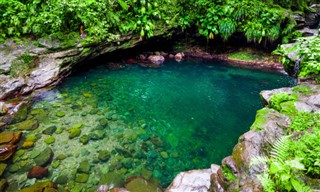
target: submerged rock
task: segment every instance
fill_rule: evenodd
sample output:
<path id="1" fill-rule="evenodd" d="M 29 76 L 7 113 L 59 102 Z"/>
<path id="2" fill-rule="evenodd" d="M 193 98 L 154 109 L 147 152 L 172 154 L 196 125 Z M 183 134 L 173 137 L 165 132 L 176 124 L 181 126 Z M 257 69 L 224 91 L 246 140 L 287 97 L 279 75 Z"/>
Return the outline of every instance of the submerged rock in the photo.
<path id="1" fill-rule="evenodd" d="M 52 136 L 50 136 L 48 137 L 43 141 L 47 144 L 51 144 L 55 142 L 55 138 Z"/>
<path id="2" fill-rule="evenodd" d="M 41 179 L 48 176 L 48 168 L 44 168 L 39 166 L 33 166 L 29 172 L 28 173 L 27 177 L 30 179 L 32 178 Z"/>
<path id="3" fill-rule="evenodd" d="M 68 179 L 69 180 L 67 175 L 62 175 L 58 177 L 57 177 L 54 182 L 57 184 L 59 184 L 63 185 L 68 183 Z"/>
<path id="4" fill-rule="evenodd" d="M 104 161 L 106 161 L 110 159 L 111 155 L 111 153 L 109 151 L 105 150 L 101 150 L 98 152 L 98 156 L 99 160 Z"/>
<path id="5" fill-rule="evenodd" d="M 50 147 L 48 147 L 40 153 L 34 160 L 36 164 L 36 165 L 41 166 L 45 166 L 49 164 L 50 163 L 51 163 L 53 157 L 53 153 Z"/>
<path id="6" fill-rule="evenodd" d="M 18 142 L 19 142 L 20 138 L 21 138 L 22 132 L 3 132 L 1 133 L 0 134 L 0 144 L 14 144 Z"/>
<path id="7" fill-rule="evenodd" d="M 122 187 L 124 183 L 123 177 L 119 174 L 115 172 L 111 172 L 101 175 L 99 183 L 102 185 L 106 185 L 116 187 Z"/>
<path id="8" fill-rule="evenodd" d="M 47 181 L 43 182 L 40 182 L 36 183 L 33 185 L 29 187 L 24 188 L 18 191 L 19 192 L 58 192 L 58 191 L 55 185 L 52 181 Z"/>
<path id="9" fill-rule="evenodd" d="M 65 115 L 65 113 L 61 111 L 57 111 L 59 112 L 56 112 L 56 116 L 59 117 L 64 117 Z"/>
<path id="10" fill-rule="evenodd" d="M 34 143 L 35 142 L 29 141 L 25 141 L 22 145 L 21 147 L 24 149 L 30 148 L 33 147 Z"/>
<path id="11" fill-rule="evenodd" d="M 79 142 L 83 144 L 87 144 L 89 140 L 89 136 L 87 135 L 82 135 L 79 140 Z"/>
<path id="12" fill-rule="evenodd" d="M 43 131 L 42 132 L 43 134 L 48 135 L 52 135 L 54 132 L 55 134 L 55 132 L 57 128 L 56 126 L 51 126 L 47 128 Z"/>
<path id="13" fill-rule="evenodd" d="M 81 183 L 86 183 L 88 181 L 89 175 L 84 173 L 80 173 L 82 174 L 77 174 L 75 180 L 76 182 Z"/>
<path id="14" fill-rule="evenodd" d="M 141 177 L 135 176 L 135 177 L 128 178 L 125 184 L 125 188 L 131 192 L 162 192 L 162 189 L 155 183 L 153 183 L 144 179 Z"/>
<path id="15" fill-rule="evenodd" d="M 81 133 L 81 129 L 79 128 L 72 128 L 68 131 L 69 133 L 69 138 L 72 139 L 79 136 Z"/>
<path id="16" fill-rule="evenodd" d="M 29 119 L 29 120 L 24 121 L 20 123 L 15 124 L 12 126 L 14 126 L 19 130 L 33 130 L 38 128 L 39 126 L 39 124 L 37 120 L 33 119 Z"/>
<path id="17" fill-rule="evenodd" d="M 77 172 L 82 173 L 89 173 L 90 171 L 90 165 L 88 161 L 89 160 L 85 160 L 81 162 L 80 162 L 79 166 L 77 170 Z"/>
<path id="18" fill-rule="evenodd" d="M 16 149 L 16 147 L 17 146 L 8 144 L 6 145 L 0 145 L 0 161 L 3 161 L 10 158 L 14 153 Z"/>

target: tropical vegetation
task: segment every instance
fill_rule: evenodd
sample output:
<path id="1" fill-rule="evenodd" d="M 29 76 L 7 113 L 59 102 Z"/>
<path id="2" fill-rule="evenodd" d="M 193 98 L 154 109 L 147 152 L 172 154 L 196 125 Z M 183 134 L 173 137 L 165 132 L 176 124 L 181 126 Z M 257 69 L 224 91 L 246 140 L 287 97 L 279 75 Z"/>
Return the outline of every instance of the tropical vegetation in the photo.
<path id="1" fill-rule="evenodd" d="M 240 33 L 244 35 L 248 41 L 258 43 L 282 39 L 285 43 L 293 37 L 293 30 L 296 24 L 292 16 L 292 11 L 304 11 L 313 0 L 283 0 L 279 1 L 271 0 L 264 1 L 260 0 L 255 1 L 247 0 L 216 0 L 212 1 L 202 0 L 156 0 L 152 1 L 144 0 L 110 0 L 106 1 L 98 0 L 89 0 L 85 1 L 77 0 L 51 0 L 47 1 L 37 0 L 0 0 L 0 38 L 27 36 L 40 37 L 57 33 L 63 33 L 78 32 L 81 34 L 87 34 L 87 38 L 95 41 L 110 40 L 108 41 L 116 40 L 123 35 L 136 34 L 143 38 L 153 36 L 157 31 L 161 31 L 173 29 L 185 31 L 193 28 L 198 33 L 209 39 L 220 37 L 225 41 L 229 39 L 234 33 Z"/>
<path id="2" fill-rule="evenodd" d="M 265 171 L 257 176 L 263 186 L 264 190 L 268 192 L 275 191 L 291 191 L 304 192 L 311 191 L 310 187 L 305 184 L 306 177 L 313 179 L 320 179 L 320 142 L 319 144 L 320 136 L 320 113 L 304 112 L 293 110 L 289 113 L 285 113 L 290 116 L 290 124 L 283 137 L 279 138 L 272 146 L 271 152 L 265 156 L 260 156 L 253 159 L 251 163 L 262 165 Z M 274 94 L 270 100 L 270 107 L 282 113 L 288 106 L 286 103 L 298 100 L 296 93 L 308 95 L 312 94 L 312 92 L 308 86 L 304 85 L 300 85 L 292 89 L 293 94 L 283 93 Z"/>

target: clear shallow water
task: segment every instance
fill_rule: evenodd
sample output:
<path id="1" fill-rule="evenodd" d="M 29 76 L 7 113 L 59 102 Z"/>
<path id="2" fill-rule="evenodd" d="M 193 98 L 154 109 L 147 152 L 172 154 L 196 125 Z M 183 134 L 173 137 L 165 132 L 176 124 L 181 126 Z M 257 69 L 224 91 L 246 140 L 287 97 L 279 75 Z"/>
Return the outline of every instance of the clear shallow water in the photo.
<path id="1" fill-rule="evenodd" d="M 118 71 L 110 71 L 104 66 L 94 67 L 86 72 L 80 72 L 67 79 L 61 86 L 45 93 L 42 99 L 33 105 L 28 118 L 38 120 L 40 124 L 39 128 L 26 134 L 36 135 L 37 139 L 33 148 L 26 150 L 24 154 L 25 158 L 16 158 L 16 163 L 21 167 L 21 161 L 25 161 L 29 164 L 33 163 L 32 155 L 38 150 L 44 150 L 47 146 L 51 147 L 54 153 L 53 161 L 48 167 L 50 173 L 49 177 L 54 181 L 60 176 L 64 175 L 68 179 L 66 184 L 59 185 L 60 189 L 65 188 L 71 189 L 76 187 L 81 188 L 85 191 L 93 191 L 101 184 L 106 182 L 103 178 L 114 172 L 124 179 L 134 175 L 141 175 L 146 178 L 159 180 L 163 188 L 167 186 L 178 172 L 192 169 L 209 168 L 212 163 L 219 164 L 224 157 L 230 155 L 239 136 L 248 130 L 254 119 L 256 110 L 262 107 L 259 95 L 260 90 L 271 89 L 293 85 L 293 81 L 285 75 L 233 68 L 218 62 L 201 62 L 188 61 L 180 63 L 172 62 L 165 63 L 161 69 L 145 69 L 135 66 Z M 27 179 L 25 170 L 6 174 L 12 183 L 17 183 L 19 187 L 26 186 L 34 183 L 36 179 Z M 89 179 L 81 184 L 76 178 L 80 173 L 79 164 L 85 160 L 90 164 Z M 70 139 L 68 131 L 80 124 L 81 136 Z M 53 126 L 58 128 L 51 136 L 42 134 L 43 130 Z M 107 150 L 111 155 L 105 160 L 99 159 L 99 152 Z M 90 140 L 85 144 L 81 143 L 80 138 L 86 134 Z M 46 144 L 45 140 L 53 136 L 56 140 L 51 144 Z M 56 159 L 61 153 L 67 157 L 62 160 Z M 59 118 L 58 112 L 64 112 L 64 116 Z M 38 113 L 39 109 L 45 112 Z"/>

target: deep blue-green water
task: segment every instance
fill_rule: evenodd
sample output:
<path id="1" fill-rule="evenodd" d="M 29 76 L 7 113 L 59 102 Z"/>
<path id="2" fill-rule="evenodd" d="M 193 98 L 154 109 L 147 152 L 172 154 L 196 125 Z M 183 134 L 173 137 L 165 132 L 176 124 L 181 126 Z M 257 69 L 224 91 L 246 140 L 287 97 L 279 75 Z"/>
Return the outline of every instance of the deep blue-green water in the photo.
<path id="1" fill-rule="evenodd" d="M 43 95 L 42 99 L 33 105 L 29 118 L 34 118 L 40 121 L 40 128 L 26 134 L 37 134 L 47 127 L 55 126 L 61 131 L 51 134 L 55 139 L 55 143 L 47 145 L 44 141 L 48 136 L 40 133 L 34 147 L 25 153 L 31 155 L 34 150 L 42 150 L 49 145 L 54 152 L 54 161 L 59 161 L 59 167 L 53 167 L 49 164 L 50 179 L 55 180 L 61 175 L 65 175 L 68 179 L 68 184 L 60 185 L 60 188 L 71 188 L 79 185 L 86 191 L 96 188 L 102 183 L 101 177 L 109 173 L 116 173 L 124 179 L 134 175 L 141 175 L 147 178 L 159 180 L 163 187 L 167 187 L 178 172 L 194 169 L 209 168 L 212 163 L 219 164 L 223 158 L 231 154 L 232 150 L 240 135 L 247 131 L 254 120 L 256 110 L 262 107 L 259 95 L 260 90 L 291 86 L 295 83 L 285 75 L 230 67 L 220 62 L 185 61 L 180 63 L 174 62 L 164 63 L 162 67 L 157 69 L 147 69 L 132 65 L 123 70 L 111 71 L 102 65 L 93 67 L 88 71 L 79 72 L 69 78 L 61 85 Z M 89 180 L 83 183 L 75 182 L 78 172 L 79 163 L 86 159 L 90 164 Z M 16 173 L 10 176 L 11 181 L 19 182 L 22 187 L 34 183 Z M 68 131 L 76 124 L 82 124 L 80 137 L 70 139 Z M 100 150 L 107 150 L 112 154 L 107 160 L 102 161 L 99 157 Z M 86 144 L 81 143 L 79 138 L 85 134 L 90 138 Z M 33 112 L 38 109 L 46 109 L 45 117 Z M 55 160 L 57 156 L 63 154 L 68 157 L 63 160 Z M 59 118 L 58 111 L 62 112 L 66 115 Z M 108 120 L 108 125 L 101 125 L 104 120 Z"/>

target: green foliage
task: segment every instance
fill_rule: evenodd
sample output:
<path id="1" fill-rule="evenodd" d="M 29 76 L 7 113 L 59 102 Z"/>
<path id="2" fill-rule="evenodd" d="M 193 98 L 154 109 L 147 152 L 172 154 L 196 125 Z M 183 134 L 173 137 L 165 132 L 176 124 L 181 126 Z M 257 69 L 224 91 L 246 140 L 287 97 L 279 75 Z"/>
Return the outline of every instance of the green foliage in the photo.
<path id="1" fill-rule="evenodd" d="M 289 94 L 284 92 L 283 92 L 276 94 L 272 95 L 272 97 L 270 99 L 270 107 L 280 112 L 284 109 L 283 108 L 281 105 L 282 104 L 289 101 L 297 101 L 297 95 L 294 94 L 292 95 Z"/>
<path id="2" fill-rule="evenodd" d="M 292 131 L 299 131 L 316 130 L 316 129 L 320 130 L 320 114 L 318 113 L 300 112 L 298 112 L 295 116 L 291 118 L 291 123 L 289 129 Z"/>
<path id="3" fill-rule="evenodd" d="M 303 160 L 301 161 L 306 168 L 307 173 L 312 176 L 315 177 L 319 177 L 320 173 L 320 141 L 319 143 L 320 137 L 320 130 L 318 126 L 318 129 L 311 133 L 307 132 L 299 138 L 290 143 L 290 148 L 293 150 L 290 150 L 291 154 L 291 156 L 294 156 Z"/>
<path id="4" fill-rule="evenodd" d="M 240 52 L 235 52 L 228 55 L 228 58 L 238 60 L 247 61 L 251 61 L 262 60 L 262 57 L 260 55 L 253 53 L 252 53 L 245 51 L 238 51 Z"/>
<path id="5" fill-rule="evenodd" d="M 299 86 L 294 86 L 296 87 L 292 88 L 292 91 L 296 93 L 300 93 L 303 94 L 308 95 L 312 94 L 312 91 L 310 87 L 306 85 L 297 85 Z"/>
<path id="6" fill-rule="evenodd" d="M 238 1 L 232 0 L 216 0 L 212 1 L 198 0 L 176 0 L 172 1 L 166 0 L 156 0 L 152 1 L 144 0 L 118 0 L 112 1 L 90 0 L 86 1 L 76 0 L 55 0 L 44 1 L 36 0 L 0 0 L 0 33 L 2 37 L 27 35 L 32 34 L 40 37 L 59 32 L 68 33 L 70 32 L 87 33 L 89 39 L 87 43 L 99 42 L 103 40 L 117 40 L 120 35 L 135 34 L 139 34 L 141 38 L 153 36 L 156 31 L 170 29 L 180 29 L 184 30 L 190 27 L 196 27 L 199 33 L 209 39 L 212 39 L 219 34 L 225 42 L 235 33 L 238 32 L 245 34 L 248 40 L 259 43 L 263 40 L 273 41 L 281 37 L 289 39 L 295 24 L 288 9 L 297 7 L 299 9 L 299 0 L 294 1 L 290 4 L 283 0 L 280 2 L 270 0 L 266 1 L 258 0 L 259 1 L 243 0 Z M 305 2 L 302 7 L 305 7 Z"/>
<path id="7" fill-rule="evenodd" d="M 312 77 L 317 80 L 320 76 L 320 37 L 318 36 L 314 36 L 312 37 L 302 37 L 297 39 L 297 41 L 296 45 L 289 49 L 284 47 L 285 46 L 280 46 L 272 53 L 281 56 L 281 63 L 287 68 L 293 68 L 297 60 L 298 61 L 300 62 L 299 72 L 299 77 Z M 296 58 L 289 59 L 289 55 L 292 55 L 295 51 L 297 54 Z"/>
<path id="8" fill-rule="evenodd" d="M 291 141 L 289 136 L 282 137 L 273 144 L 272 149 L 270 154 L 270 158 L 258 158 L 254 159 L 251 163 L 255 164 L 260 163 L 258 164 L 263 164 L 266 168 L 264 173 L 257 176 L 261 183 L 264 188 L 264 191 L 270 192 L 273 191 L 289 191 L 306 192 L 312 190 L 301 181 L 299 179 L 306 167 L 300 162 L 304 159 L 295 157 L 294 159 L 289 152 L 291 146 L 290 143 Z"/>
<path id="9" fill-rule="evenodd" d="M 222 165 L 222 172 L 225 178 L 227 178 L 228 182 L 231 182 L 235 180 L 236 178 L 236 176 L 235 176 L 230 168 L 224 165 L 223 167 Z"/>
<path id="10" fill-rule="evenodd" d="M 250 126 L 250 130 L 254 130 L 259 131 L 263 130 L 263 126 L 267 121 L 267 117 L 269 113 L 270 109 L 266 108 L 265 108 L 258 110 L 256 115 L 255 120 L 251 127 Z"/>

